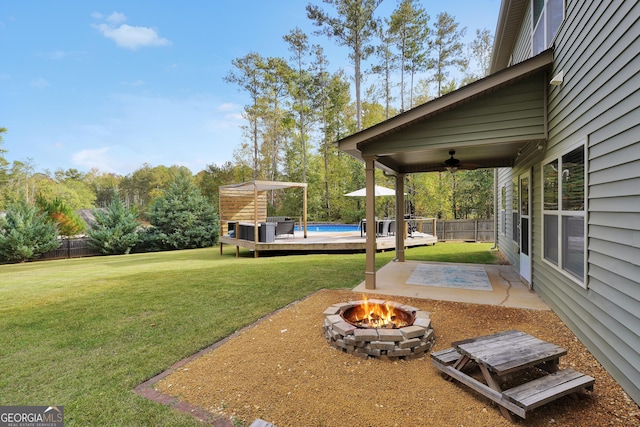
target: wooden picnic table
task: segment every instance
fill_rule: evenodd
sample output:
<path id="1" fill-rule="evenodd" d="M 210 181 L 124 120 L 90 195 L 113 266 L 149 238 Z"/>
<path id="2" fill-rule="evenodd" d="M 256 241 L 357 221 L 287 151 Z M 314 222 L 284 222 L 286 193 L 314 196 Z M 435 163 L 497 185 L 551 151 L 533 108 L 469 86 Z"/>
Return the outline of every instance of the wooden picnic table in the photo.
<path id="1" fill-rule="evenodd" d="M 432 359 L 436 367 L 445 373 L 447 377 L 456 379 L 484 395 L 498 404 L 503 415 L 513 422 L 511 412 L 525 419 L 526 412 L 560 397 L 586 388 L 593 389 L 594 379 L 571 369 L 557 370 L 560 357 L 567 354 L 566 350 L 556 345 L 539 339 L 523 332 L 512 330 L 489 335 L 453 342 L 452 348 L 432 353 Z M 551 374 L 525 383 L 505 391 L 501 390 L 499 379 L 505 375 L 521 371 L 534 366 Z M 472 362 L 476 362 L 486 383 L 481 382 L 462 371 Z"/>

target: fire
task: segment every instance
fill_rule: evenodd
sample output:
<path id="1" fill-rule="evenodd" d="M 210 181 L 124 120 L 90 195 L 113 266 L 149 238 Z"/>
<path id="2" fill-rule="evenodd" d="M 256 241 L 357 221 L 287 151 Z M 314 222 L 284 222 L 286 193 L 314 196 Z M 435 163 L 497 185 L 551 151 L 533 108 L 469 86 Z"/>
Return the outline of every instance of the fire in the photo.
<path id="1" fill-rule="evenodd" d="M 398 316 L 396 308 L 386 303 L 382 304 L 376 303 L 370 303 L 365 297 L 363 303 L 355 306 L 345 312 L 343 317 L 356 326 L 368 328 L 401 328 L 409 324 L 402 316 Z"/>

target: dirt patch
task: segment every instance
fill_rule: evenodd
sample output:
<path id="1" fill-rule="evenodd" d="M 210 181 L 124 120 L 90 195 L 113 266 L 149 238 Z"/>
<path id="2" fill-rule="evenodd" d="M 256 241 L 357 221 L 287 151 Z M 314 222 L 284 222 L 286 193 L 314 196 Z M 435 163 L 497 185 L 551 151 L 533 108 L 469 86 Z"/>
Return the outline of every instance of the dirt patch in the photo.
<path id="1" fill-rule="evenodd" d="M 177 397 L 181 403 L 203 409 L 230 422 L 217 421 L 216 425 L 250 425 L 253 420 L 260 418 L 281 427 L 294 426 L 506 426 L 513 425 L 500 415 L 497 405 L 459 383 L 446 381 L 433 366 L 428 355 L 411 361 L 365 360 L 329 347 L 323 332 L 323 311 L 331 304 L 360 299 L 353 291 L 332 291 L 320 292 L 271 316 L 176 370 L 154 386 L 160 393 Z M 433 351 L 448 348 L 452 341 L 513 329 L 520 330 L 565 348 L 569 353 L 560 359 L 560 368 L 570 367 L 596 378 L 595 391 L 577 400 L 567 396 L 531 412 L 526 421 L 518 419 L 517 424 L 531 426 L 640 426 L 640 410 L 553 312 L 399 297 L 381 297 L 430 311 L 436 338 Z"/>

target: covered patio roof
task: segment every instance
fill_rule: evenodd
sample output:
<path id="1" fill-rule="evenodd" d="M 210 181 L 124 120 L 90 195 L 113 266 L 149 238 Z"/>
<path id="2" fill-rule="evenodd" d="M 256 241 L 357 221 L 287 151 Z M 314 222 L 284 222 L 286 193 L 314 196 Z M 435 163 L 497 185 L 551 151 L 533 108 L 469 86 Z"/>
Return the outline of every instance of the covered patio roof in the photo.
<path id="1" fill-rule="evenodd" d="M 388 120 L 338 141 L 338 147 L 358 159 L 374 158 L 377 167 L 390 174 L 439 171 L 446 169 L 444 161 L 448 159 L 450 150 L 455 150 L 455 157 L 461 161 L 461 168 L 478 168 L 511 167 L 519 151 L 528 143 L 547 140 L 546 117 L 546 97 L 548 81 L 546 72 L 553 62 L 553 51 L 550 49 L 530 59 L 505 69 L 417 107 Z"/>
<path id="2" fill-rule="evenodd" d="M 553 63 L 553 51 L 550 49 L 532 58 L 497 72 L 448 94 L 428 102 L 388 120 L 338 141 L 338 148 L 365 162 L 366 190 L 366 218 L 368 223 L 375 222 L 375 168 L 382 169 L 385 173 L 396 176 L 396 208 L 404 206 L 404 175 L 409 173 L 439 171 L 447 169 L 446 161 L 453 151 L 461 169 L 512 167 L 521 150 L 528 144 L 547 140 L 547 96 L 548 82 L 547 71 Z M 365 289 L 376 289 L 376 267 L 375 263 L 376 241 L 375 233 L 366 233 Z M 396 235 L 396 260 L 404 263 L 404 233 L 399 231 Z M 396 217 L 399 230 L 405 230 L 403 215 Z"/>

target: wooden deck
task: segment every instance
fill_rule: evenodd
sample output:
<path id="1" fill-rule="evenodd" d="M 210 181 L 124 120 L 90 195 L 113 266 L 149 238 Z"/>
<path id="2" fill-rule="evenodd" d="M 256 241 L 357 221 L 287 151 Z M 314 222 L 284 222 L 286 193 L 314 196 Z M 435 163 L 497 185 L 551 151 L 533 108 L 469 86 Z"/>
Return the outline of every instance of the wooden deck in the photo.
<path id="1" fill-rule="evenodd" d="M 255 252 L 256 258 L 260 252 L 319 252 L 323 253 L 334 252 L 365 252 L 366 238 L 358 232 L 341 232 L 337 233 L 323 232 L 309 232 L 306 239 L 301 232 L 297 232 L 292 236 L 278 236 L 273 243 L 256 243 L 252 241 L 238 239 L 225 235 L 220 237 L 220 248 L 222 252 L 222 244 L 235 245 L 237 255 L 240 247 L 245 248 Z M 437 243 L 437 238 L 429 234 L 414 232 L 412 237 L 407 237 L 404 242 L 406 247 L 432 245 Z M 396 236 L 388 236 L 376 237 L 377 251 L 395 250 Z"/>

